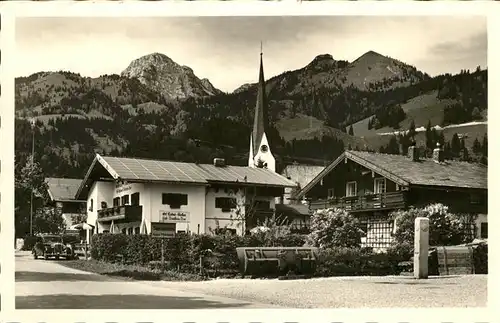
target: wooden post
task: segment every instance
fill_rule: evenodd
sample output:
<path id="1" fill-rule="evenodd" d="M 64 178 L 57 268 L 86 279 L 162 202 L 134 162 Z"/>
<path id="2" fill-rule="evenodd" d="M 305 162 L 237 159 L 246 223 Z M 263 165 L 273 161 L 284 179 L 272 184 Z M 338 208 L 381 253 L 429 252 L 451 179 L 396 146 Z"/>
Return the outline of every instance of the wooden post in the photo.
<path id="1" fill-rule="evenodd" d="M 428 271 L 429 237 L 429 219 L 425 217 L 419 217 L 415 219 L 415 229 L 414 252 L 414 277 L 418 279 L 424 279 L 428 278 Z"/>
<path id="2" fill-rule="evenodd" d="M 164 246 L 164 239 L 162 236 L 161 241 L 161 262 L 162 270 L 163 272 L 165 267 L 165 263 Z"/>

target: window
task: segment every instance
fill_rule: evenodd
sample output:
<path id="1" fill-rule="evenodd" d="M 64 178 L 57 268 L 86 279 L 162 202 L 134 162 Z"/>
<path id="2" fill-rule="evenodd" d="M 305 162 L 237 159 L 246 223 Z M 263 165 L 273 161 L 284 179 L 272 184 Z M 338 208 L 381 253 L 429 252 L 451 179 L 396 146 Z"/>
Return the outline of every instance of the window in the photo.
<path id="1" fill-rule="evenodd" d="M 140 234 L 140 227 L 135 227 L 134 230 L 134 234 Z"/>
<path id="2" fill-rule="evenodd" d="M 130 201 L 130 197 L 129 195 L 125 195 L 121 197 L 121 201 L 122 203 L 120 204 L 125 205 L 129 205 Z"/>
<path id="3" fill-rule="evenodd" d="M 346 196 L 348 197 L 352 196 L 356 196 L 357 194 L 357 183 L 354 181 L 350 182 L 347 182 L 346 185 Z"/>
<path id="4" fill-rule="evenodd" d="M 384 178 L 375 178 L 374 181 L 374 193 L 377 194 L 385 193 L 386 191 L 386 179 Z"/>
<path id="5" fill-rule="evenodd" d="M 104 201 L 102 201 L 101 204 L 101 209 L 106 209 L 107 207 L 107 203 Z"/>
<path id="6" fill-rule="evenodd" d="M 470 195 L 470 203 L 473 204 L 479 204 L 483 203 L 483 200 L 481 194 L 477 193 L 473 193 L 471 194 Z"/>
<path id="7" fill-rule="evenodd" d="M 129 235 L 132 235 L 133 233 L 133 229 L 131 226 L 130 228 L 128 228 L 127 232 L 128 230 L 127 234 Z"/>
<path id="8" fill-rule="evenodd" d="M 93 209 L 93 199 L 91 199 L 90 202 L 89 211 L 91 211 L 92 213 Z"/>
<path id="9" fill-rule="evenodd" d="M 328 190 L 328 194 L 327 198 L 330 199 L 334 198 L 335 197 L 334 192 L 334 188 L 329 188 Z"/>
<path id="10" fill-rule="evenodd" d="M 488 223 L 486 222 L 482 222 L 480 225 L 480 238 L 483 239 L 487 239 L 488 237 Z"/>
<path id="11" fill-rule="evenodd" d="M 113 199 L 113 207 L 117 207 L 120 206 L 120 199 L 121 198 L 117 197 Z"/>
<path id="12" fill-rule="evenodd" d="M 215 200 L 215 208 L 219 208 L 223 211 L 221 212 L 229 212 L 232 210 L 230 209 L 236 208 L 236 200 L 235 198 L 225 197 L 216 197 Z"/>
<path id="13" fill-rule="evenodd" d="M 121 230 L 122 234 L 127 234 L 127 230 L 128 229 L 124 228 Z"/>
<path id="14" fill-rule="evenodd" d="M 178 209 L 183 205 L 188 205 L 188 198 L 187 194 L 166 193 L 162 193 L 162 204 L 165 205 L 169 205 L 171 209 Z"/>
<path id="15" fill-rule="evenodd" d="M 131 205 L 137 206 L 140 205 L 140 195 L 137 191 L 137 193 L 133 193 L 131 196 Z"/>

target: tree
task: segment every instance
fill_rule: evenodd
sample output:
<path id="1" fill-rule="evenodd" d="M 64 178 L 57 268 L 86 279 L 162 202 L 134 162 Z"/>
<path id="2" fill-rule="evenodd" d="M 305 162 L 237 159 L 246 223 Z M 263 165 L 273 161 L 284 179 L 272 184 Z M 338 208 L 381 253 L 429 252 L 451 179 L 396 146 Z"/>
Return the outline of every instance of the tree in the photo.
<path id="1" fill-rule="evenodd" d="M 455 157 L 459 156 L 461 149 L 461 143 L 457 133 L 455 133 L 452 138 L 451 143 L 451 152 L 454 157 Z"/>
<path id="2" fill-rule="evenodd" d="M 357 220 L 349 213 L 344 209 L 326 209 L 322 210 L 317 210 L 311 218 L 311 233 L 308 235 L 306 240 L 308 245 L 315 246 L 324 249 L 335 247 L 359 247 L 361 242 L 361 238 L 364 233 L 357 225 Z"/>
<path id="3" fill-rule="evenodd" d="M 485 156 L 488 156 L 488 142 L 487 135 L 486 133 L 483 137 L 482 148 L 481 146 L 482 150 L 482 154 Z"/>
<path id="4" fill-rule="evenodd" d="M 481 151 L 481 144 L 477 138 L 474 139 L 476 140 L 474 140 L 472 149 L 475 154 L 479 154 Z"/>
<path id="5" fill-rule="evenodd" d="M 16 237 L 22 237 L 29 233 L 30 231 L 31 194 L 33 193 L 33 225 L 34 223 L 37 210 L 45 205 L 48 199 L 47 185 L 45 181 L 45 177 L 39 164 L 30 157 L 26 163 L 15 175 L 15 233 Z"/>
<path id="6" fill-rule="evenodd" d="M 430 120 L 428 120 L 425 133 L 426 139 L 426 147 L 428 150 L 432 150 L 434 148 L 434 144 L 432 136 L 432 128 Z"/>
<path id="7" fill-rule="evenodd" d="M 413 140 L 416 133 L 416 129 L 415 124 L 413 119 L 412 118 L 408 132 L 408 134 Z"/>
<path id="8" fill-rule="evenodd" d="M 351 124 L 349 129 L 349 133 L 348 134 L 352 136 L 354 136 L 354 132 L 352 124 Z"/>
<path id="9" fill-rule="evenodd" d="M 60 209 L 55 207 L 43 207 L 38 209 L 33 219 L 33 233 L 50 233 L 55 234 L 59 233 L 63 231 L 65 227 L 65 223 Z"/>

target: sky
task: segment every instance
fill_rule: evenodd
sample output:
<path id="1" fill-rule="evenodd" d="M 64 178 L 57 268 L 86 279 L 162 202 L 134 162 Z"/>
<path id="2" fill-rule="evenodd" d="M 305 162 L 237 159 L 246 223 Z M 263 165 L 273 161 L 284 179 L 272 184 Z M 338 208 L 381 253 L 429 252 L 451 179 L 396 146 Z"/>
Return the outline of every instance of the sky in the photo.
<path id="1" fill-rule="evenodd" d="M 263 45 L 265 78 L 269 78 L 285 71 L 302 68 L 320 54 L 331 54 L 334 59 L 353 61 L 366 52 L 372 50 L 410 64 L 431 75 L 446 73 L 457 73 L 464 69 L 474 69 L 479 65 L 483 68 L 487 67 L 487 25 L 485 17 L 471 16 L 295 16 L 230 17 L 161 17 L 147 18 L 127 17 L 123 18 L 85 17 L 26 17 L 16 19 L 16 56 L 20 62 L 16 64 L 16 76 L 27 76 L 36 72 L 65 70 L 91 77 L 97 77 L 104 74 L 119 74 L 135 59 L 154 52 L 163 53 L 179 64 L 189 66 L 199 78 L 208 78 L 214 86 L 229 93 L 244 83 L 257 82 L 261 40 Z"/>

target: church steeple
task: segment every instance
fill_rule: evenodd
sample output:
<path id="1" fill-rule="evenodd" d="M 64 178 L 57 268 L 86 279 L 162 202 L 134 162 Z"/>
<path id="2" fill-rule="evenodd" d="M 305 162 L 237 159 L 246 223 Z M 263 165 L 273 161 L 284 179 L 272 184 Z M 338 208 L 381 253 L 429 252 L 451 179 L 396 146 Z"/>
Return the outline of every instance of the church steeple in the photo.
<path id="1" fill-rule="evenodd" d="M 267 99 L 266 93 L 265 82 L 263 67 L 263 63 L 262 42 L 261 45 L 259 78 L 259 80 L 257 87 L 257 98 L 255 110 L 253 130 L 250 140 L 249 165 L 251 167 L 259 167 L 261 164 L 274 171 L 275 169 L 275 161 L 270 151 L 267 135 L 269 127 Z"/>
<path id="2" fill-rule="evenodd" d="M 265 81 L 264 77 L 262 51 L 260 54 L 260 66 L 258 87 L 256 107 L 255 108 L 255 112 L 253 130 L 252 134 L 254 147 L 253 148 L 253 154 L 256 155 L 259 149 L 263 134 L 267 132 L 268 128 L 267 123 L 268 125 L 267 101 L 265 87 Z"/>

